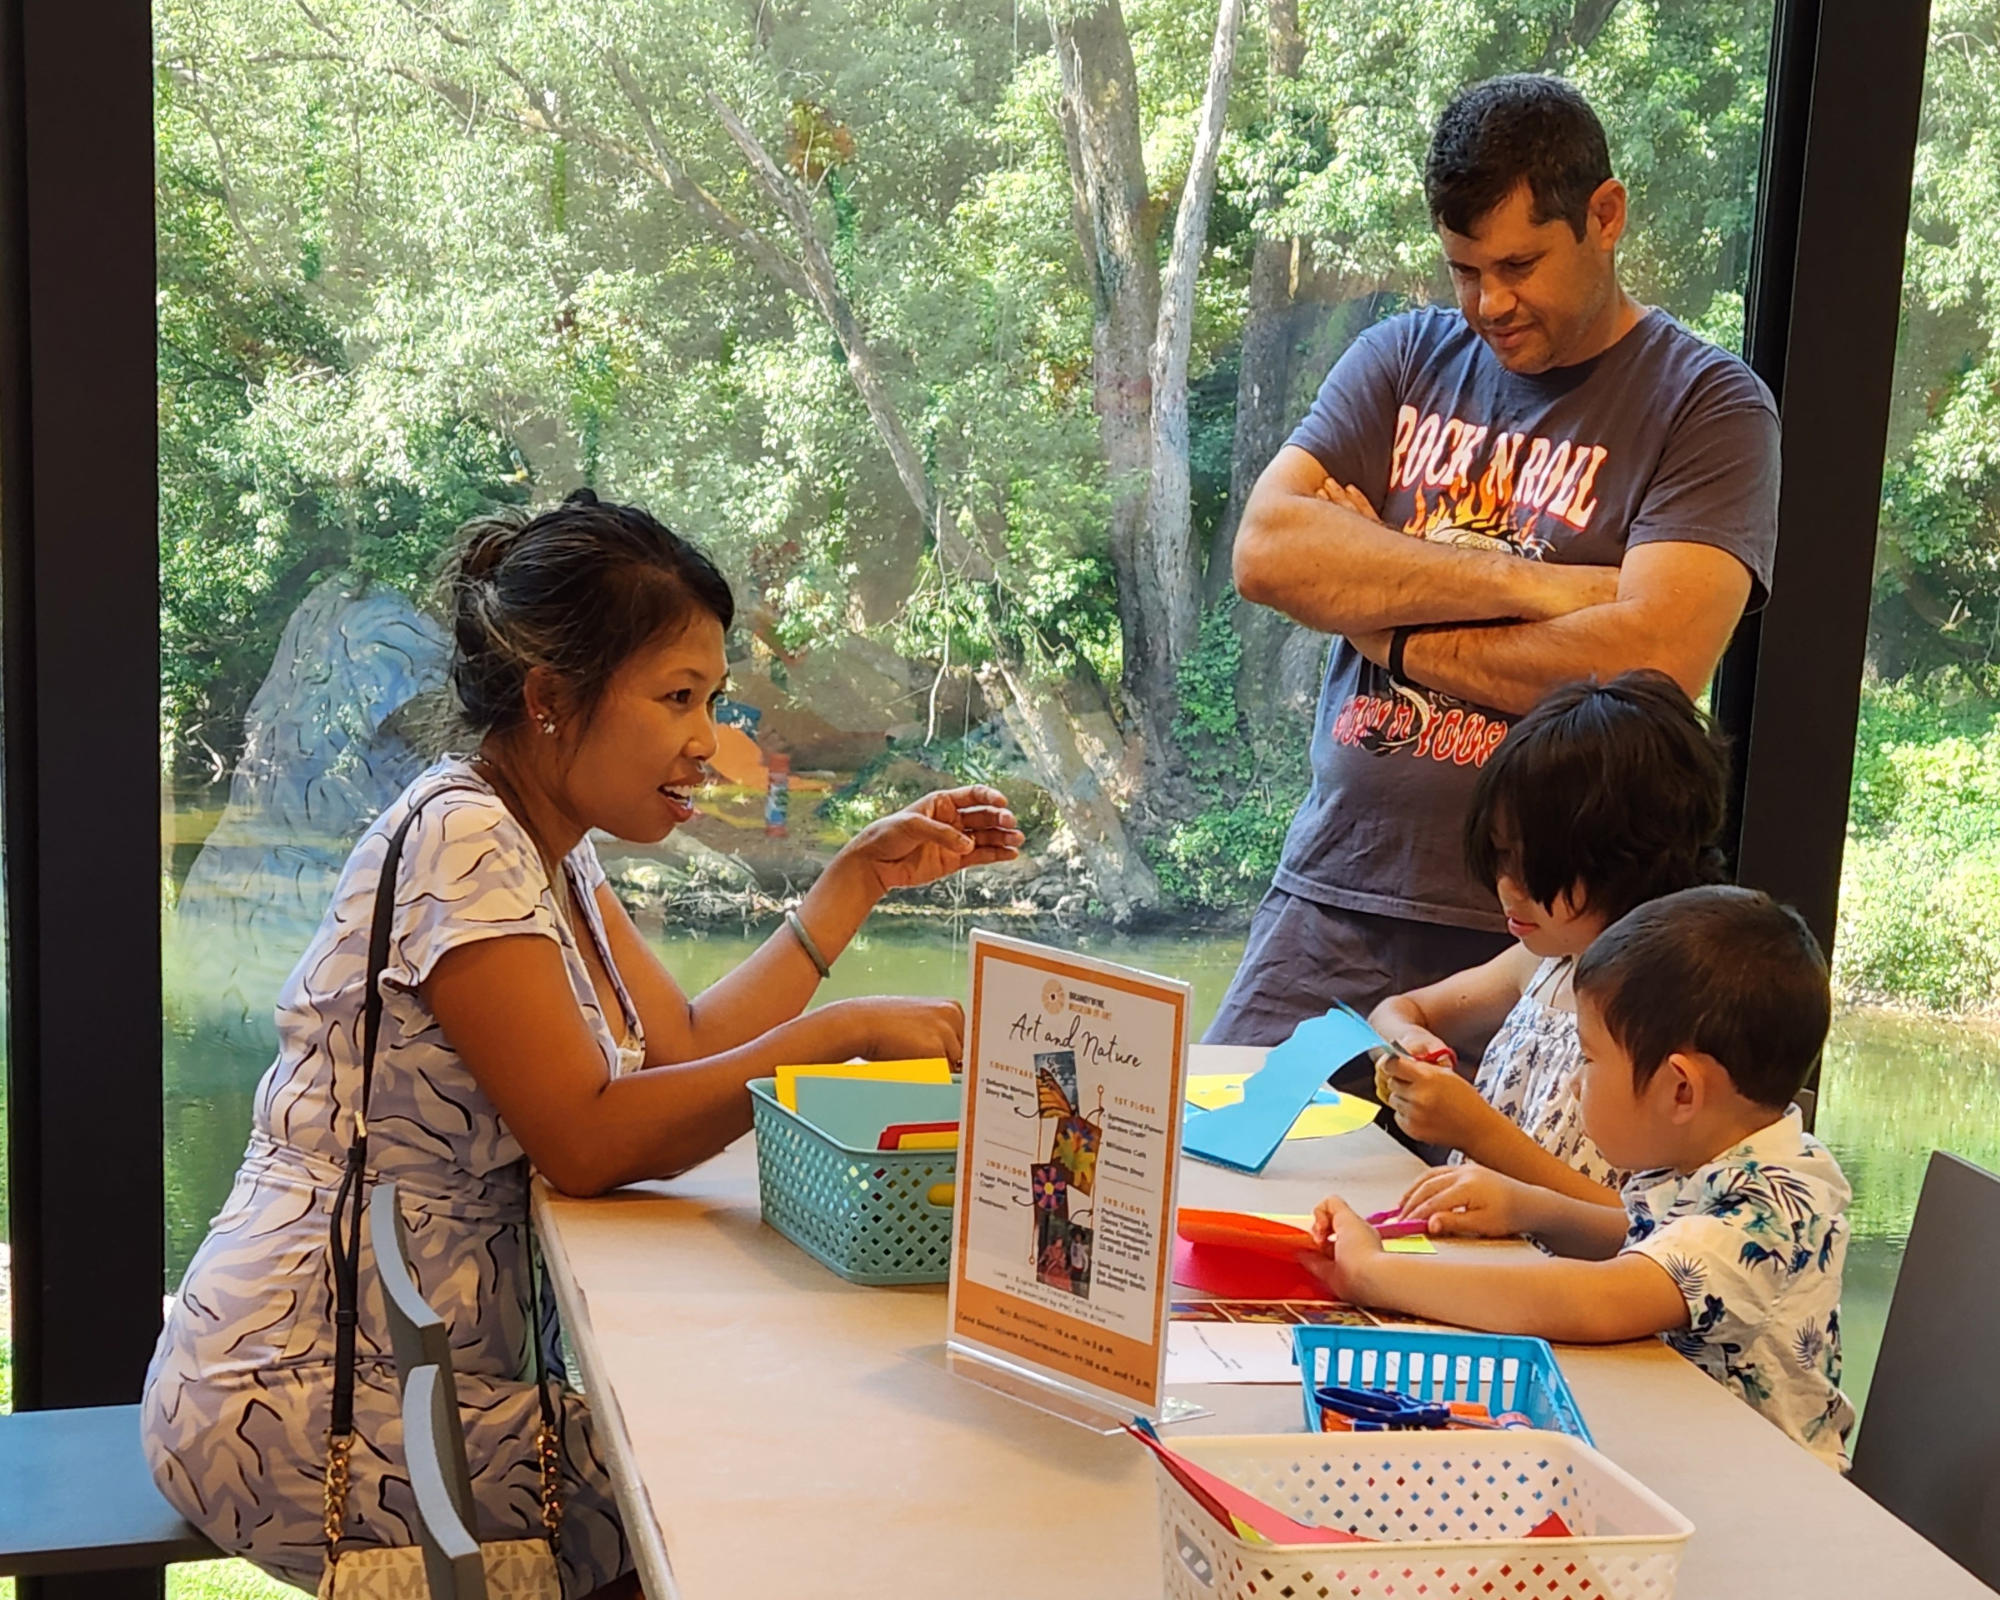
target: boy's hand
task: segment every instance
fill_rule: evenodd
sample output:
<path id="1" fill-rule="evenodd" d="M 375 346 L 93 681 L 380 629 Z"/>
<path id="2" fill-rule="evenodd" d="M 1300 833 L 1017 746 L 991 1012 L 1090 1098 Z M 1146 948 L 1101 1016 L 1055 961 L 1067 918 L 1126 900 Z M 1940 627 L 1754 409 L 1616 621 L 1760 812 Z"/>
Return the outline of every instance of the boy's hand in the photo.
<path id="1" fill-rule="evenodd" d="M 1534 1187 L 1471 1163 L 1435 1170 L 1418 1181 L 1404 1196 L 1399 1210 L 1406 1219 L 1426 1221 L 1428 1234 L 1479 1237 L 1509 1237 L 1531 1230 Z"/>
<path id="2" fill-rule="evenodd" d="M 1405 1133 L 1417 1140 L 1462 1149 L 1477 1136 L 1482 1120 L 1495 1114 L 1475 1087 L 1451 1066 L 1389 1056 L 1377 1068 L 1378 1093 Z"/>
<path id="3" fill-rule="evenodd" d="M 1365 1303 L 1364 1277 L 1371 1263 L 1384 1257 L 1380 1237 L 1368 1222 L 1338 1197 L 1328 1196 L 1315 1210 L 1311 1231 L 1322 1252 L 1319 1256 L 1301 1255 L 1300 1262 L 1342 1300 L 1355 1304 Z"/>

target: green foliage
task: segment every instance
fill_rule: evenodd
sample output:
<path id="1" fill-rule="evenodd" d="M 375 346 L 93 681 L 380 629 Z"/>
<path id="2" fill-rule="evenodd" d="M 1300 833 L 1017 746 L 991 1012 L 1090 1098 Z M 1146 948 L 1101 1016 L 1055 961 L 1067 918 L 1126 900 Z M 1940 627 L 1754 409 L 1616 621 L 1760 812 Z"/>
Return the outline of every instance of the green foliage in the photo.
<path id="1" fill-rule="evenodd" d="M 2000 703 L 1965 674 L 1953 672 L 1927 680 L 1864 689 L 1835 952 L 1835 977 L 1842 990 L 1856 999 L 1887 1000 L 1947 1011 L 1985 1010 L 2000 1005 Z"/>
<path id="2" fill-rule="evenodd" d="M 1243 649 L 1235 624 L 1236 598 L 1232 595 L 1204 615 L 1196 646 L 1179 664 L 1177 736 L 1202 807 L 1190 821 L 1173 826 L 1155 852 L 1155 868 L 1168 892 L 1183 905 L 1217 909 L 1243 907 L 1261 897 L 1278 863 L 1286 831 L 1309 782 L 1304 730 L 1286 720 L 1267 730 L 1256 730 L 1240 709 L 1237 688 Z"/>

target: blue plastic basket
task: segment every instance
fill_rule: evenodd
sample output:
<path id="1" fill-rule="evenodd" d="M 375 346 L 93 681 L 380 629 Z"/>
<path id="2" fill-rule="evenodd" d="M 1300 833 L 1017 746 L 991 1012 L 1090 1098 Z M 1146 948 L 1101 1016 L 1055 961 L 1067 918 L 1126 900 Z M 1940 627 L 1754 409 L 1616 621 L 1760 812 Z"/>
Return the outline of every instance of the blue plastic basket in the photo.
<path id="1" fill-rule="evenodd" d="M 1321 1432 L 1313 1390 L 1325 1384 L 1393 1392 L 1428 1401 L 1465 1401 L 1485 1404 L 1494 1415 L 1513 1410 L 1526 1415 L 1536 1428 L 1558 1431 L 1595 1444 L 1549 1344 L 1540 1338 L 1400 1327 L 1301 1326 L 1295 1330 L 1295 1356 L 1300 1370 L 1307 1432 Z"/>
<path id="2" fill-rule="evenodd" d="M 945 1282 L 949 1275 L 953 1208 L 948 1193 L 955 1180 L 956 1150 L 886 1152 L 867 1147 L 881 1130 L 822 1129 L 782 1106 L 774 1096 L 775 1079 L 766 1076 L 749 1082 L 757 1144 L 761 1209 L 764 1221 L 840 1276 L 858 1284 L 879 1285 Z"/>

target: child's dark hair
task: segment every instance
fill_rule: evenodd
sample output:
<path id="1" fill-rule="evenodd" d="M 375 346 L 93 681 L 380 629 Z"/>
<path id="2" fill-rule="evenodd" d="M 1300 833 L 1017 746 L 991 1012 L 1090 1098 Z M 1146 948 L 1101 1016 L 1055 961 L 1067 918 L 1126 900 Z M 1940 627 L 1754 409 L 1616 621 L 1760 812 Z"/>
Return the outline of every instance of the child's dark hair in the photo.
<path id="1" fill-rule="evenodd" d="M 1494 78 L 1469 86 L 1454 97 L 1438 119 L 1426 160 L 1423 183 L 1432 220 L 1457 234 L 1470 236 L 1480 221 L 1525 183 L 1529 186 L 1535 222 L 1566 221 L 1579 241 L 1585 236 L 1589 199 L 1612 174 L 1604 128 L 1580 92 L 1561 78 L 1526 74 Z"/>
<path id="2" fill-rule="evenodd" d="M 730 586 L 707 556 L 638 507 L 605 503 L 585 488 L 538 515 L 507 509 L 463 526 L 442 580 L 455 639 L 450 677 L 466 721 L 475 733 L 506 732 L 526 718 L 524 687 L 529 671 L 542 666 L 558 676 L 570 711 L 587 723 L 619 665 L 651 640 L 680 632 L 698 613 L 712 614 L 726 630 L 734 619 Z"/>
<path id="3" fill-rule="evenodd" d="M 1668 1056 L 1680 1050 L 1708 1055 L 1723 1064 L 1738 1092 L 1759 1105 L 1783 1109 L 1802 1087 L 1829 1031 L 1831 1004 L 1827 963 L 1814 936 L 1799 914 L 1759 891 L 1735 886 L 1714 885 L 1688 889 L 1648 902 L 1624 916 L 1596 939 L 1577 963 L 1575 993 L 1596 1008 L 1606 1030 L 1633 1062 L 1636 1089 L 1643 1089 Z"/>
<path id="4" fill-rule="evenodd" d="M 1584 682 L 1557 687 L 1517 722 L 1478 775 L 1466 820 L 1463 849 L 1471 875 L 1492 890 L 1503 870 L 1548 909 L 1560 894 L 1582 892 L 1585 906 L 1612 921 L 1656 895 L 1724 879 L 1727 867 L 1717 843 L 1725 819 L 1727 748 L 1672 678 L 1653 670 L 1624 673 L 1608 683 Z"/>

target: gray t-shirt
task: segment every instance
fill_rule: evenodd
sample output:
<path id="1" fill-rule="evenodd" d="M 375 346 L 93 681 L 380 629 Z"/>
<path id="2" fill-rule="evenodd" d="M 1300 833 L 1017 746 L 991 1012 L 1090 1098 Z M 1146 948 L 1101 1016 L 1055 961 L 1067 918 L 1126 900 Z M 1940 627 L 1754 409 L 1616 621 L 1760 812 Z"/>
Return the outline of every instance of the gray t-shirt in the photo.
<path id="1" fill-rule="evenodd" d="M 1364 332 L 1336 363 L 1290 443 L 1311 453 L 1339 483 L 1360 488 L 1384 522 L 1415 537 L 1557 562 L 1617 566 L 1628 546 L 1655 541 L 1699 542 L 1732 552 L 1753 574 L 1752 608 L 1767 595 L 1776 533 L 1780 427 L 1770 392 L 1745 364 L 1654 309 L 1610 349 L 1588 362 L 1529 377 L 1506 371 L 1455 309 L 1426 308 L 1387 320 Z M 1313 785 L 1288 833 L 1275 887 L 1326 905 L 1469 928 L 1504 929 L 1492 895 L 1468 878 L 1462 859 L 1462 823 L 1476 774 L 1510 730 L 1509 715 L 1400 681 L 1337 638 L 1330 653 L 1312 744 Z"/>

